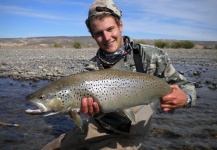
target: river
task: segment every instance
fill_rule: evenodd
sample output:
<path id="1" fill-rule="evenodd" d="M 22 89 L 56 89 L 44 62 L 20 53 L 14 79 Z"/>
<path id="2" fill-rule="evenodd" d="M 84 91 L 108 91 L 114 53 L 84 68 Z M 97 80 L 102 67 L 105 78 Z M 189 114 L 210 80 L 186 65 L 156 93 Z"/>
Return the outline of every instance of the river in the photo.
<path id="1" fill-rule="evenodd" d="M 209 150 L 213 149 L 217 149 L 217 94 L 216 89 L 211 88 L 217 83 L 217 67 L 215 66 L 185 65 L 175 65 L 176 69 L 181 71 L 186 75 L 188 79 L 194 82 L 198 82 L 199 85 L 197 89 L 197 97 L 198 97 L 196 106 L 188 109 L 177 109 L 173 115 L 159 112 L 153 115 L 152 126 L 152 130 L 144 143 L 145 147 L 148 149 L 191 149 L 205 149 Z M 56 116 L 45 117 L 38 115 L 29 115 L 25 113 L 26 109 L 33 107 L 33 105 L 25 100 L 25 96 L 35 91 L 45 85 L 49 84 L 50 81 L 42 81 L 37 82 L 29 81 L 18 81 L 7 78 L 0 78 L 0 122 L 11 123 L 19 123 L 19 127 L 4 126 L 0 124 L 0 150 L 9 150 L 13 149 L 20 150 L 27 149 L 32 150 L 36 150 L 40 149 L 48 143 L 56 138 L 60 135 L 74 128 L 74 122 L 67 116 L 60 115 Z M 192 75 L 192 72 L 198 72 L 200 73 Z"/>

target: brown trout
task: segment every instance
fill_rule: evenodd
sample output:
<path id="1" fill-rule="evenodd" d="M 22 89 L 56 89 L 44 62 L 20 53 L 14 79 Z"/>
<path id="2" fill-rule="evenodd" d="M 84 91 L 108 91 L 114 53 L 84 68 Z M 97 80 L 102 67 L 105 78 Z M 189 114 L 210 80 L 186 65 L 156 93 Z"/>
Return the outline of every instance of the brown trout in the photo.
<path id="1" fill-rule="evenodd" d="M 40 114 L 49 112 L 53 114 L 68 112 L 73 112 L 73 115 L 71 115 L 74 119 L 75 123 L 81 127 L 82 125 L 81 120 L 77 113 L 80 111 L 81 103 L 81 99 L 84 97 L 90 96 L 99 104 L 100 110 L 105 113 L 113 112 L 123 110 L 128 110 L 126 109 L 135 106 L 149 104 L 158 100 L 163 96 L 170 94 L 172 90 L 169 84 L 168 84 L 163 80 L 157 77 L 147 74 L 122 70 L 115 69 L 114 68 L 75 74 L 59 79 L 48 85 L 29 95 L 26 98 L 36 105 L 40 109 L 34 110 L 28 109 L 25 113 L 36 114 Z M 133 121 L 134 117 L 131 112 L 124 111 L 129 118 Z"/>

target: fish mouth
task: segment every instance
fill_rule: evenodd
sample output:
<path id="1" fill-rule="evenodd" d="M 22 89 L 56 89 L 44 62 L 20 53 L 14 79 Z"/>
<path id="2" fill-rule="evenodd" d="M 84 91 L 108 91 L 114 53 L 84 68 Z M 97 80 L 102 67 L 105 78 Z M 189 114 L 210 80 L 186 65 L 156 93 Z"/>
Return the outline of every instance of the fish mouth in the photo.
<path id="1" fill-rule="evenodd" d="M 26 113 L 31 114 L 39 114 L 46 113 L 51 111 L 51 109 L 45 106 L 44 103 L 40 102 L 42 101 L 36 100 L 32 100 L 30 101 L 38 107 L 38 109 L 29 109 L 25 110 Z"/>

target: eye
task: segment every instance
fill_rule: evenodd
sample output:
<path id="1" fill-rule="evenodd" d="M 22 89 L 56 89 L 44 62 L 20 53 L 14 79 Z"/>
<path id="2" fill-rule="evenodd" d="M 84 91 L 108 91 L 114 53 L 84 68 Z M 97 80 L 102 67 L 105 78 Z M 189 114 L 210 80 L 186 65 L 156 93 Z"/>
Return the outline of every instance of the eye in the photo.
<path id="1" fill-rule="evenodd" d="M 44 100 L 45 98 L 45 96 L 44 95 L 40 95 L 38 98 L 41 100 Z"/>
<path id="2" fill-rule="evenodd" d="M 109 30 L 107 31 L 112 32 L 114 28 L 114 27 L 111 27 L 107 29 Z"/>
<path id="3" fill-rule="evenodd" d="M 96 37 L 100 37 L 102 34 L 102 32 L 95 32 L 94 35 Z"/>

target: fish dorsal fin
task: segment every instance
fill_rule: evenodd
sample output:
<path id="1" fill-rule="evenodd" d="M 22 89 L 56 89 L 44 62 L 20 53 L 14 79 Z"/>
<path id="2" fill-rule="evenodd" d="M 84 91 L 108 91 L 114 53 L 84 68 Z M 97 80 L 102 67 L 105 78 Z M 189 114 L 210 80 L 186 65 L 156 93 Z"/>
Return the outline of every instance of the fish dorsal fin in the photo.
<path id="1" fill-rule="evenodd" d="M 110 68 L 112 69 L 125 70 L 130 70 L 126 67 L 125 62 L 123 57 L 122 59 L 118 61 L 115 65 Z"/>

